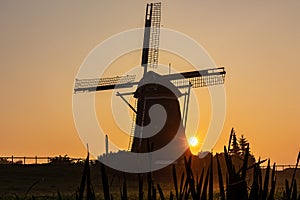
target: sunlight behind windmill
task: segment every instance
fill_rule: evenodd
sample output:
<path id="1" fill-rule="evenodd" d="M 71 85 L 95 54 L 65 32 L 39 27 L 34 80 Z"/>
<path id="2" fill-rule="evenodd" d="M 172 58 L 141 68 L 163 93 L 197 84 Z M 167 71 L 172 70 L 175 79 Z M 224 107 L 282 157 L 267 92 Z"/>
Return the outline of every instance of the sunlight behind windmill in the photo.
<path id="1" fill-rule="evenodd" d="M 197 146 L 199 142 L 197 138 L 198 137 L 193 136 L 191 137 L 190 137 L 188 141 L 190 146 L 193 147 Z"/>

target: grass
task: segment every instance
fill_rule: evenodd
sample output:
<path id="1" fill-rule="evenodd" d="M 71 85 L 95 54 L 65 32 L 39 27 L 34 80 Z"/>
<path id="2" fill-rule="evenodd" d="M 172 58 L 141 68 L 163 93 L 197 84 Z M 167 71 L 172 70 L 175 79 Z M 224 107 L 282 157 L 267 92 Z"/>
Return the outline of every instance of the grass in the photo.
<path id="1" fill-rule="evenodd" d="M 117 199 L 125 200 L 130 199 L 143 199 L 154 200 L 158 199 L 185 200 L 189 199 L 196 200 L 276 200 L 300 200 L 299 186 L 296 177 L 296 173 L 300 157 L 299 151 L 296 167 L 285 180 L 283 189 L 277 186 L 278 182 L 275 163 L 271 166 L 270 161 L 264 160 L 259 160 L 252 164 L 248 162 L 249 155 L 249 146 L 246 150 L 241 164 L 237 165 L 234 161 L 234 157 L 224 146 L 224 152 L 222 156 L 218 153 L 215 157 L 211 156 L 208 157 L 208 165 L 200 170 L 194 170 L 192 158 L 184 158 L 184 167 L 181 169 L 179 165 L 172 165 L 170 171 L 170 185 L 166 188 L 165 184 L 155 176 L 155 173 L 139 174 L 126 174 L 114 171 L 99 163 L 100 168 L 94 168 L 90 163 L 89 152 L 84 163 L 81 176 L 78 180 L 78 189 L 72 193 L 68 195 L 58 192 L 46 196 L 40 195 L 32 195 L 32 191 L 42 183 L 38 181 L 34 181 L 22 195 L 14 194 L 0 196 L 0 199 L 16 199 L 20 200 L 31 199 L 76 199 L 81 200 L 85 199 L 89 200 L 100 199 L 110 200 Z M 97 191 L 101 186 L 101 192 L 95 193 L 94 187 L 95 179 L 91 174 L 91 166 L 95 170 L 99 170 L 97 178 L 102 180 L 96 185 Z M 266 169 L 261 169 L 260 164 L 268 162 Z"/>
<path id="2" fill-rule="evenodd" d="M 285 187 L 282 192 L 276 192 L 276 179 L 275 164 L 271 167 L 269 159 L 267 167 L 263 175 L 260 165 L 266 161 L 266 160 L 259 161 L 249 166 L 248 164 L 249 152 L 249 146 L 247 146 L 242 165 L 239 169 L 232 163 L 232 157 L 227 151 L 226 147 L 224 147 L 224 151 L 226 167 L 226 171 L 221 169 L 220 161 L 218 155 L 216 156 L 217 162 L 217 175 L 214 174 L 213 165 L 213 157 L 211 156 L 210 166 L 206 169 L 203 169 L 199 174 L 195 174 L 192 168 L 192 158 L 184 158 L 185 171 L 183 171 L 179 177 L 174 164 L 172 167 L 173 185 L 173 189 L 168 191 L 163 190 L 159 183 L 155 184 L 151 173 L 147 173 L 147 185 L 146 190 L 143 186 L 143 176 L 138 174 L 138 199 L 142 200 L 143 199 L 153 200 L 160 199 L 170 199 L 185 200 L 189 199 L 196 200 L 215 200 L 213 199 L 227 200 L 300 200 L 300 195 L 298 191 L 297 181 L 295 179 L 300 157 L 300 151 L 298 157 L 296 167 L 290 180 L 291 181 L 285 180 Z M 127 188 L 127 183 L 126 176 L 124 175 L 122 184 L 120 184 L 120 194 L 116 197 L 112 194 L 110 192 L 108 177 L 105 166 L 101 164 L 102 180 L 103 191 L 105 200 L 110 200 L 115 198 L 123 200 L 129 199 Z M 218 191 L 214 190 L 214 176 L 218 176 Z M 252 181 L 250 184 L 247 178 L 247 173 L 252 170 Z M 226 173 L 226 180 L 222 179 Z"/>

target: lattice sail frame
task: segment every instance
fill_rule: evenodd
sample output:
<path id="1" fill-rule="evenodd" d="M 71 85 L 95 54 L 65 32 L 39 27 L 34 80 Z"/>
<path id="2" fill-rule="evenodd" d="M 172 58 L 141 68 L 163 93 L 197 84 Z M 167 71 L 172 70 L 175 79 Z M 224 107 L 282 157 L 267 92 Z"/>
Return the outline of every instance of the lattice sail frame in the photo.
<path id="1" fill-rule="evenodd" d="M 166 78 L 167 78 L 178 88 L 192 87 L 193 88 L 203 87 L 217 85 L 224 84 L 226 72 L 223 66 L 219 68 L 215 68 L 206 70 L 195 71 L 191 72 L 186 72 L 184 73 L 167 75 Z M 180 79 L 179 75 L 180 76 L 182 77 Z"/>
<path id="2" fill-rule="evenodd" d="M 148 67 L 152 68 L 156 68 L 158 67 L 158 63 L 159 45 L 160 28 L 161 16 L 161 4 L 160 2 L 158 3 L 153 3 L 152 6 L 152 8 L 151 22 L 150 33 L 149 45 L 148 56 Z"/>
<path id="3" fill-rule="evenodd" d="M 131 87 L 136 84 L 138 83 L 136 82 L 134 82 L 136 75 L 128 75 L 124 76 L 119 76 L 107 78 L 103 78 L 85 79 L 76 79 L 74 91 L 77 92 L 88 92 L 102 90 L 113 89 L 116 87 L 124 88 L 127 87 Z"/>

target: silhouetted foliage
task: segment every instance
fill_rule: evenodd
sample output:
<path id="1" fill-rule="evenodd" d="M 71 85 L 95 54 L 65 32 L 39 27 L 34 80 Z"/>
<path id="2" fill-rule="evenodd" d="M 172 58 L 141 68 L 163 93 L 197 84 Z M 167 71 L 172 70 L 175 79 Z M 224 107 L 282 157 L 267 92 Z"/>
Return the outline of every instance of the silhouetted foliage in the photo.
<path id="1" fill-rule="evenodd" d="M 86 199 L 89 200 L 93 200 L 95 199 L 95 195 L 93 187 L 91 183 L 90 170 L 90 165 L 89 154 L 88 152 L 87 157 L 84 163 L 84 167 L 82 176 L 80 186 L 76 192 L 76 200 L 83 200 L 84 194 L 84 190 L 86 194 Z"/>
<path id="2" fill-rule="evenodd" d="M 58 155 L 60 156 L 53 157 L 55 158 L 50 158 L 50 164 L 71 164 L 75 162 L 66 155 L 64 156 Z"/>
<path id="3" fill-rule="evenodd" d="M 0 158 L 0 164 L 11 164 L 11 161 L 9 161 L 5 158 Z"/>
<path id="4" fill-rule="evenodd" d="M 250 145 L 248 141 L 244 136 L 243 133 L 239 139 L 238 140 L 235 130 L 232 128 L 229 141 L 229 145 L 230 149 L 228 149 L 228 153 L 233 156 L 240 160 L 244 160 L 247 148 L 249 151 L 249 153 L 248 157 L 249 161 L 253 163 L 255 162 L 255 158 L 254 155 L 251 154 L 250 149 Z M 233 162 L 235 162 L 236 159 L 233 159 Z"/>
<path id="5" fill-rule="evenodd" d="M 247 146 L 249 146 L 249 144 L 247 140 L 244 136 L 243 134 L 242 134 L 238 141 L 240 149 L 240 154 L 243 155 L 244 155 L 246 150 Z"/>
<path id="6" fill-rule="evenodd" d="M 231 148 L 229 152 L 233 154 L 234 154 L 238 155 L 240 151 L 240 149 L 237 138 L 236 134 L 234 130 L 235 129 L 231 129 L 233 130 L 232 135 Z"/>
<path id="7" fill-rule="evenodd" d="M 180 168 L 180 165 L 172 165 L 172 170 L 174 190 L 170 191 L 168 198 L 166 195 L 167 194 L 158 183 L 154 183 L 151 172 L 147 174 L 147 188 L 144 192 L 142 175 L 138 173 L 138 184 L 139 182 L 138 196 L 140 200 L 144 199 L 145 192 L 147 200 L 157 199 L 157 193 L 160 199 L 173 199 L 182 200 L 186 199 L 201 200 L 214 200 L 212 199 L 229 200 L 299 200 L 299 194 L 295 177 L 296 170 L 300 159 L 300 152 L 298 158 L 296 168 L 293 175 L 291 183 L 286 180 L 286 187 L 281 197 L 275 199 L 276 180 L 275 163 L 271 169 L 270 160 L 263 174 L 260 165 L 267 160 L 255 162 L 254 156 L 250 155 L 249 144 L 245 137 L 241 136 L 240 140 L 235 142 L 242 144 L 243 148 L 240 149 L 240 153 L 235 154 L 231 151 L 229 154 L 226 147 L 224 147 L 224 152 L 214 156 L 209 152 L 206 157 L 201 159 L 201 164 L 205 166 L 202 170 L 195 171 L 195 162 L 200 158 L 194 157 L 184 158 L 184 169 L 181 173 L 181 177 L 178 177 L 179 172 L 176 170 L 176 166 Z M 104 194 L 104 199 L 108 200 L 112 198 L 109 188 L 107 176 L 104 165 L 102 165 L 102 178 Z M 124 177 L 123 185 L 121 187 L 121 199 L 127 199 L 127 189 L 126 178 Z M 213 191 L 214 179 L 218 177 L 219 192 Z M 232 142 L 236 137 L 235 132 L 232 136 Z"/>

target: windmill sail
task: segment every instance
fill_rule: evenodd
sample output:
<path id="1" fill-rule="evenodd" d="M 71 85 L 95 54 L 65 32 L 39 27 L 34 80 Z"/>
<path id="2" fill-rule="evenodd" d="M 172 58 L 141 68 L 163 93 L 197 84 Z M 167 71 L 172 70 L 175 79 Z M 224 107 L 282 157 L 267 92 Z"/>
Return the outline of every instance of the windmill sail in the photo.
<path id="1" fill-rule="evenodd" d="M 84 79 L 76 79 L 75 85 L 74 89 L 75 93 L 80 92 L 90 92 L 102 90 L 108 90 L 118 88 L 130 88 L 135 85 L 139 83 L 135 82 L 134 83 L 135 77 L 137 75 L 129 75 L 125 76 L 119 76 L 107 78 Z"/>
<path id="2" fill-rule="evenodd" d="M 190 87 L 194 88 L 203 87 L 207 86 L 211 86 L 215 85 L 224 84 L 226 72 L 223 66 L 219 68 L 215 68 L 204 70 L 187 72 L 165 75 L 164 78 L 170 80 L 176 87 L 181 88 L 192 86 Z"/>
<path id="3" fill-rule="evenodd" d="M 161 3 L 150 3 L 152 4 L 147 4 L 145 21 L 144 40 L 143 44 L 142 61 L 142 67 L 144 67 L 144 75 L 147 71 L 148 66 L 149 67 L 153 68 L 157 68 L 158 64 L 159 41 L 160 30 L 161 12 Z"/>

